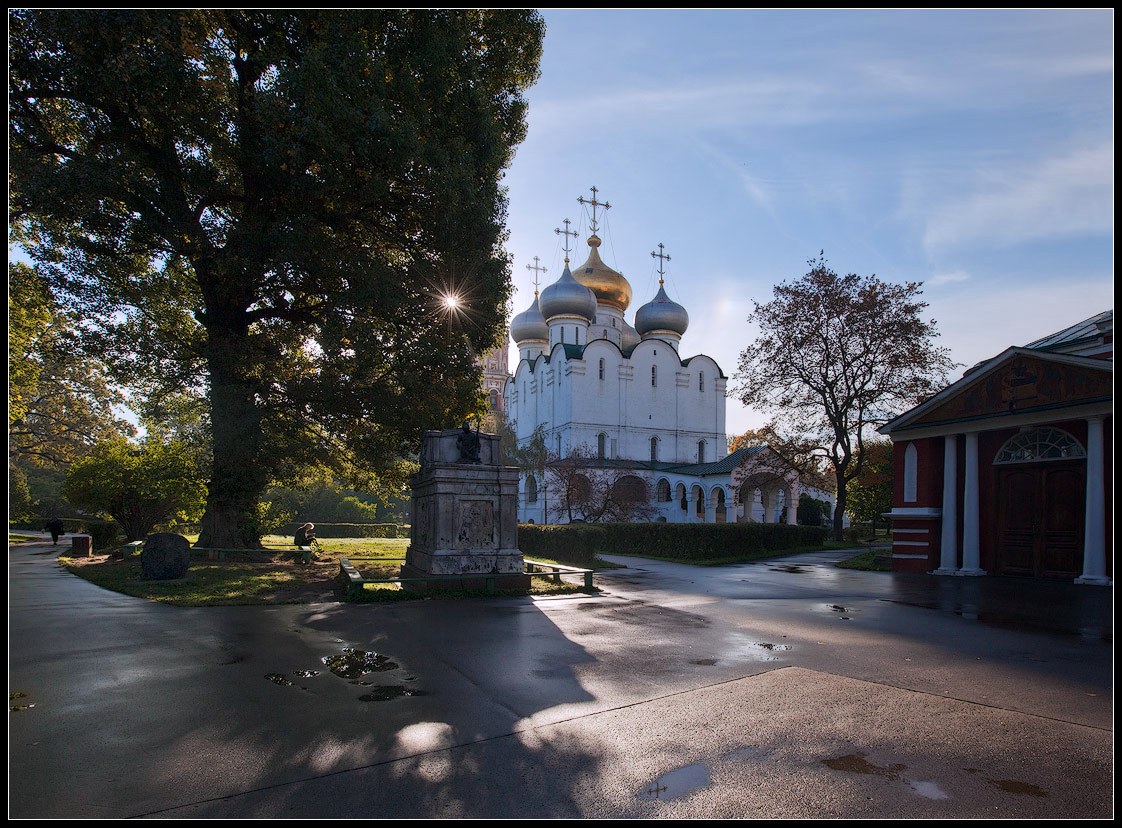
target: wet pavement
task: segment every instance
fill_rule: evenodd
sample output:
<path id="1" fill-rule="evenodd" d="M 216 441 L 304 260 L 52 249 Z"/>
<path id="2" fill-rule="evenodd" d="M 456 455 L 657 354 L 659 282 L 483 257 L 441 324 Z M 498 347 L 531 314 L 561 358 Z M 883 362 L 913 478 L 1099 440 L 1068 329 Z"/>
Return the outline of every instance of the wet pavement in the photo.
<path id="1" fill-rule="evenodd" d="M 711 569 L 616 557 L 626 567 L 598 575 L 599 596 L 196 609 L 168 607 L 102 590 L 59 569 L 49 543 L 14 547 L 9 554 L 9 817 L 20 818 L 1109 818 L 1113 817 L 1113 588 L 1032 581 L 853 572 L 832 566 L 846 553 L 821 553 Z"/>

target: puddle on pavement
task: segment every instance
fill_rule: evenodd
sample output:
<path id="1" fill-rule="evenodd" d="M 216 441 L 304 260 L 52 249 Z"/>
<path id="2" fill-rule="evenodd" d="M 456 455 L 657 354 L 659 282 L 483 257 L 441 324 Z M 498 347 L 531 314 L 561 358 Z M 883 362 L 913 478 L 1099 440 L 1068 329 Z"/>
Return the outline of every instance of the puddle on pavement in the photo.
<path id="1" fill-rule="evenodd" d="M 321 658 L 322 662 L 332 673 L 343 678 L 353 679 L 372 672 L 380 672 L 398 669 L 399 665 L 391 660 L 387 656 L 374 652 L 370 652 L 353 648 L 344 648 L 342 653 Z"/>
<path id="2" fill-rule="evenodd" d="M 822 763 L 834 770 L 881 776 L 891 779 L 898 779 L 901 772 L 907 769 L 904 764 L 895 764 L 888 767 L 881 767 L 867 761 L 863 753 L 856 753 L 830 759 L 823 759 Z"/>
<path id="3" fill-rule="evenodd" d="M 1048 793 L 1037 786 L 1016 780 L 1006 779 L 999 780 L 993 779 L 985 780 L 990 784 L 1005 792 L 1044 798 L 1048 797 Z"/>
<path id="4" fill-rule="evenodd" d="M 917 781 L 907 780 L 907 783 L 915 793 L 928 799 L 937 800 L 949 799 L 949 795 L 942 791 L 936 783 L 932 781 Z"/>
<path id="5" fill-rule="evenodd" d="M 708 767 L 701 763 L 695 763 L 670 772 L 659 777 L 639 792 L 639 798 L 646 800 L 664 800 L 682 797 L 712 784 Z"/>
<path id="6" fill-rule="evenodd" d="M 377 701 L 386 701 L 402 697 L 410 697 L 427 695 L 424 691 L 417 690 L 401 686 L 387 685 L 375 686 L 371 692 L 359 697 L 360 701 L 368 702 Z"/>
<path id="7" fill-rule="evenodd" d="M 36 707 L 35 703 L 28 703 L 20 702 L 19 700 L 29 698 L 29 694 L 23 691 L 11 691 L 9 694 L 9 702 L 17 702 L 10 705 L 10 712 L 22 712 Z"/>
<path id="8" fill-rule="evenodd" d="M 809 572 L 812 570 L 799 565 L 776 565 L 774 566 L 768 566 L 769 570 L 773 571 L 799 574 Z"/>
<path id="9" fill-rule="evenodd" d="M 265 674 L 264 678 L 277 684 L 283 686 L 293 686 L 293 682 L 280 673 L 271 673 Z"/>
<path id="10" fill-rule="evenodd" d="M 704 666 L 712 666 L 716 665 L 718 659 L 708 658 L 691 661 L 690 663 L 695 665 Z"/>

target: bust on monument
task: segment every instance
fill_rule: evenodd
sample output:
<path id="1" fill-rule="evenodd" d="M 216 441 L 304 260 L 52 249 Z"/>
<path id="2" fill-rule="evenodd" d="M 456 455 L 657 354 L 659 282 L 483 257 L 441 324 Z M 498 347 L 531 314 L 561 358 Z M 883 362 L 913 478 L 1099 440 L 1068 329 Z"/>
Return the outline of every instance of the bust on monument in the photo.
<path id="1" fill-rule="evenodd" d="M 459 450 L 459 454 L 458 463 L 481 464 L 480 449 L 480 438 L 477 432 L 473 433 L 470 429 L 469 424 L 465 421 L 462 426 L 462 431 L 457 437 L 457 446 Z"/>

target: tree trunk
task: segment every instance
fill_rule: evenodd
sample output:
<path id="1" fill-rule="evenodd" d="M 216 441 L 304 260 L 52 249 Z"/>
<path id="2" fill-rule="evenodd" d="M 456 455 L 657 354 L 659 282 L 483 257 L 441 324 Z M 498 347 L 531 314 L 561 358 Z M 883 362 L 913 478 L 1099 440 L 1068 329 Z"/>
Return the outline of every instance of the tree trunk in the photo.
<path id="1" fill-rule="evenodd" d="M 844 468 L 835 468 L 835 477 L 837 494 L 833 518 L 833 539 L 837 541 L 843 540 L 844 529 L 843 520 L 847 501 L 846 495 Z"/>
<path id="2" fill-rule="evenodd" d="M 263 439 L 260 413 L 255 402 L 256 383 L 252 378 L 249 333 L 243 326 L 220 327 L 208 325 L 208 356 L 213 455 L 206 510 L 202 519 L 198 546 L 214 548 L 235 548 L 260 547 L 261 531 L 257 514 L 257 505 L 270 477 L 260 453 Z"/>

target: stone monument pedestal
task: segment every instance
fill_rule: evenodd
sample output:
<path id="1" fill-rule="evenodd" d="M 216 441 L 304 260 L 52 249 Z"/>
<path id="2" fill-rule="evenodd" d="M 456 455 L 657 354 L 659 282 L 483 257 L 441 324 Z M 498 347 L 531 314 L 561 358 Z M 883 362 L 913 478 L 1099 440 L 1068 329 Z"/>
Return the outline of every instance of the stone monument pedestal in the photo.
<path id="1" fill-rule="evenodd" d="M 409 591 L 420 592 L 444 589 L 527 589 L 532 581 L 524 571 L 524 560 L 517 543 L 518 468 L 501 466 L 498 435 L 470 431 L 465 428 L 424 432 L 422 439 L 420 472 L 412 477 L 411 536 L 400 578 L 441 578 L 433 581 L 405 581 L 402 586 Z"/>

